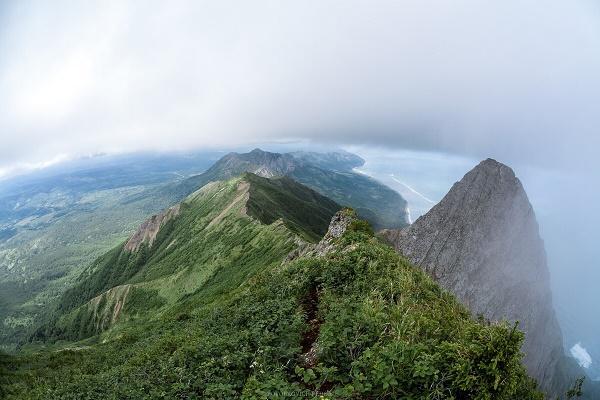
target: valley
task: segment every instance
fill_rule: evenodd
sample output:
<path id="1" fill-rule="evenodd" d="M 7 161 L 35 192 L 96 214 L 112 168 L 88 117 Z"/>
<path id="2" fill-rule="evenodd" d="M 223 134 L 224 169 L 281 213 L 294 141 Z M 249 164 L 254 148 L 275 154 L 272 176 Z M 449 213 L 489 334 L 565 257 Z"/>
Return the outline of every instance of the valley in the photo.
<path id="1" fill-rule="evenodd" d="M 66 288 L 70 287 L 75 283 L 80 272 L 95 259 L 124 239 L 149 215 L 171 205 L 181 198 L 165 189 L 185 176 L 200 172 L 213 162 L 218 153 L 202 153 L 179 155 L 145 155 L 109 156 L 78 160 L 63 166 L 0 182 L 0 228 L 4 234 L 0 239 L 0 349 L 13 349 L 39 321 L 41 317 Z"/>

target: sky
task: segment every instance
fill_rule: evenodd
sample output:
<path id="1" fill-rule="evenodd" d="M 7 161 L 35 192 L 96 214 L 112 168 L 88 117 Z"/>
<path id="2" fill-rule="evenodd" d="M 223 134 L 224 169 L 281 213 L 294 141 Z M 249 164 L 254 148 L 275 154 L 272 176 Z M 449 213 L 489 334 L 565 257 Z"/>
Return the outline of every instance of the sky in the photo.
<path id="1" fill-rule="evenodd" d="M 460 162 L 493 157 L 512 166 L 522 178 L 540 219 L 553 274 L 557 306 L 563 325 L 580 333 L 568 335 L 585 350 L 593 336 L 600 337 L 600 321 L 596 307 L 600 301 L 595 289 L 600 282 L 597 252 L 600 217 L 600 159 L 600 1 L 591 0 L 501 0 L 293 1 L 52 1 L 0 1 L 0 178 L 90 154 L 154 150 L 183 150 L 274 143 L 303 143 L 361 148 L 373 158 L 395 160 L 404 151 L 432 155 L 465 168 L 459 173 L 444 167 L 429 170 L 427 179 L 458 180 L 468 168 Z M 398 189 L 409 187 L 431 201 L 439 201 L 439 185 L 422 177 L 416 181 L 400 167 L 385 178 Z M 427 201 L 413 193 L 426 210 Z"/>
<path id="2" fill-rule="evenodd" d="M 526 161 L 547 166 L 583 167 L 594 160 L 599 138 L 600 112 L 600 3 L 594 0 L 547 0 L 542 7 L 538 1 L 406 1 L 210 1 L 128 1 L 52 2 L 0 1 L 0 167 L 5 174 L 18 167 L 34 166 L 75 155 L 104 152 L 236 145 L 255 142 L 299 140 L 445 151 L 481 157 L 491 155 L 508 162 Z"/>

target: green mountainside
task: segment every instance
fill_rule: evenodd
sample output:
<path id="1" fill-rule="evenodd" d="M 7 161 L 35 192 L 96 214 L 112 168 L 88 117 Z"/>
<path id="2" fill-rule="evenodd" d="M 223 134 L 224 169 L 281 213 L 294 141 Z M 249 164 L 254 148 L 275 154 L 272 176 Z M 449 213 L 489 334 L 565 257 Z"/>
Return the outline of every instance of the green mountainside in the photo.
<path id="1" fill-rule="evenodd" d="M 0 181 L 0 349 L 12 349 L 25 337 L 64 291 L 73 285 L 83 268 L 127 237 L 148 216 L 181 200 L 188 193 L 179 195 L 167 189 L 189 176 L 201 172 L 211 165 L 221 154 L 213 153 L 167 155 L 151 154 L 94 157 L 65 163 L 30 174 Z"/>
<path id="2" fill-rule="evenodd" d="M 303 185 L 299 184 L 287 177 L 268 179 L 247 172 L 244 176 L 244 180 L 250 184 L 249 191 L 249 199 L 246 205 L 248 215 L 253 216 L 263 223 L 270 224 L 281 218 L 287 227 L 302 238 L 312 242 L 317 241 L 326 233 L 328 224 L 334 212 L 340 209 L 339 205 L 330 199 Z"/>
<path id="3" fill-rule="evenodd" d="M 54 319 L 37 330 L 34 336 L 34 340 L 76 340 L 94 335 L 112 326 L 119 321 L 127 321 L 150 311 L 154 314 L 170 307 L 184 297 L 193 294 L 209 281 L 215 279 L 228 268 L 236 269 L 234 274 L 221 283 L 227 287 L 235 287 L 248 275 L 288 253 L 300 241 L 317 241 L 325 232 L 332 215 L 340 208 L 336 203 L 287 178 L 266 179 L 246 172 L 242 177 L 210 183 L 188 197 L 180 204 L 148 220 L 129 240 L 98 259 L 82 274 L 77 285 L 65 292 L 61 299 Z"/>
<path id="4" fill-rule="evenodd" d="M 379 218 L 393 223 L 404 210 L 403 200 L 397 193 L 373 180 L 352 173 L 350 169 L 365 162 L 358 156 L 343 152 L 320 153 L 299 152 L 282 155 L 257 150 L 246 154 L 230 154 L 223 157 L 222 151 L 184 154 L 146 154 L 93 157 L 74 161 L 27 175 L 0 181 L 0 349 L 11 351 L 38 326 L 64 292 L 78 283 L 79 274 L 97 258 L 126 239 L 145 218 L 176 203 L 211 181 L 231 179 L 247 171 L 266 176 L 281 176 L 300 166 L 315 169 L 294 180 L 306 182 L 308 186 L 342 204 L 353 205 L 361 210 L 361 215 L 375 222 Z M 380 218 L 374 211 L 366 209 L 371 200 L 375 210 L 388 216 Z"/>
<path id="5" fill-rule="evenodd" d="M 173 187 L 173 191 L 185 192 L 194 187 L 199 187 L 211 181 L 228 179 L 248 171 L 264 177 L 287 176 L 305 185 L 342 205 L 354 208 L 361 218 L 368 220 L 375 229 L 390 228 L 400 228 L 408 225 L 407 204 L 400 194 L 381 183 L 367 176 L 352 171 L 352 168 L 362 165 L 365 161 L 353 154 L 340 152 L 329 153 L 298 152 L 279 154 L 256 149 L 248 153 L 229 153 L 223 157 L 204 173 L 187 179 Z"/>
<path id="6" fill-rule="evenodd" d="M 23 350 L 17 358 L 0 357 L 7 398 L 30 399 L 134 399 L 145 398 L 218 399 L 337 398 L 488 399 L 542 399 L 522 367 L 520 347 L 524 335 L 514 327 L 474 319 L 456 299 L 374 236 L 368 223 L 356 219 L 353 210 L 338 211 L 321 242 L 313 240 L 326 231 L 327 222 L 339 206 L 288 178 L 267 179 L 247 174 L 233 179 L 208 184 L 179 204 L 148 220 L 129 240 L 97 260 L 81 277 L 81 283 L 65 294 L 53 320 L 33 338 L 47 341 Z"/>

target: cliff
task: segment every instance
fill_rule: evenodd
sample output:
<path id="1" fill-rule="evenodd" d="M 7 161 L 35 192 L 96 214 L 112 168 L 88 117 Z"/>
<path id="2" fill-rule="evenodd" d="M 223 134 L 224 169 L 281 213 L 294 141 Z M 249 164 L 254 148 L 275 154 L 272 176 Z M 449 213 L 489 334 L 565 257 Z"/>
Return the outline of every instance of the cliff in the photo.
<path id="1" fill-rule="evenodd" d="M 519 326 L 526 334 L 523 346 L 524 363 L 530 375 L 536 379 L 543 390 L 550 395 L 563 394 L 571 383 L 563 371 L 564 354 L 561 331 L 554 312 L 544 245 L 540 236 L 534 212 L 521 183 L 510 168 L 492 159 L 487 159 L 465 175 L 436 206 L 404 230 L 383 230 L 384 237 L 393 244 L 397 251 L 422 268 L 445 288 L 455 294 L 473 313 L 493 321 L 505 319 L 519 322 Z"/>

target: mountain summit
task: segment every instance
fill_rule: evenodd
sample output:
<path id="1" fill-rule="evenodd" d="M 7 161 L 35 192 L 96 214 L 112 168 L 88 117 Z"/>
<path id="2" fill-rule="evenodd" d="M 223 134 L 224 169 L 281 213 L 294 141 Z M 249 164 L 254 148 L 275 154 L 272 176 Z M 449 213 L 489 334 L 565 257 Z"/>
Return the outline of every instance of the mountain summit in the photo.
<path id="1" fill-rule="evenodd" d="M 364 165 L 364 159 L 347 152 L 316 153 L 312 152 L 272 153 L 257 148 L 247 153 L 227 153 L 203 174 L 193 176 L 182 182 L 173 190 L 186 195 L 209 182 L 229 179 L 245 172 L 250 172 L 266 178 L 287 176 L 304 185 L 335 201 L 340 205 L 354 208 L 361 218 L 368 220 L 376 229 L 405 227 L 408 223 L 407 202 L 402 196 L 390 188 L 370 177 L 354 172 L 352 168 Z"/>
<path id="2" fill-rule="evenodd" d="M 208 175 L 213 175 L 213 180 L 218 180 L 227 179 L 245 172 L 251 172 L 257 175 L 268 178 L 287 175 L 300 165 L 294 157 L 289 154 L 282 154 L 269 152 L 256 148 L 250 152 L 241 154 L 232 152 L 227 154 L 205 172 Z"/>
<path id="3" fill-rule="evenodd" d="M 566 383 L 561 371 L 564 357 L 561 332 L 553 308 L 545 250 L 534 212 L 521 183 L 510 167 L 491 159 L 483 161 L 456 183 L 441 201 L 412 225 L 404 230 L 388 230 L 383 233 L 399 252 L 426 271 L 445 288 L 455 294 L 473 313 L 494 321 L 505 319 L 519 322 L 519 326 L 526 334 L 522 349 L 525 354 L 524 361 L 528 371 L 548 394 L 564 393 Z"/>

